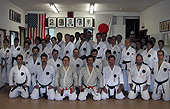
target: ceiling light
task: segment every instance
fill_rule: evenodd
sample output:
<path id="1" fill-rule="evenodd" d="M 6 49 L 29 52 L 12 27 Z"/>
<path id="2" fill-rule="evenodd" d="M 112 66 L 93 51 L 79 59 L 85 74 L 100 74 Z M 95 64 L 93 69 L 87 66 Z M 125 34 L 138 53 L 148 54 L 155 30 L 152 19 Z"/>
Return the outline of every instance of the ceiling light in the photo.
<path id="1" fill-rule="evenodd" d="M 54 13 L 58 13 L 59 11 L 58 12 L 56 5 L 55 7 L 54 3 L 50 3 L 51 8 L 53 9 Z"/>
<path id="2" fill-rule="evenodd" d="M 92 2 L 90 5 L 90 14 L 93 14 L 94 10 L 94 4 Z"/>

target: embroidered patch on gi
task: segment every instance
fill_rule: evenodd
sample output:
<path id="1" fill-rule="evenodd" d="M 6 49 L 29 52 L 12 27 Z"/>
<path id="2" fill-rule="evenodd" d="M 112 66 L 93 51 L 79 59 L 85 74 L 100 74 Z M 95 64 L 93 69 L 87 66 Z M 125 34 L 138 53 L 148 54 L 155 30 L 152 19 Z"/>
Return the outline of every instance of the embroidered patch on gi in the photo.
<path id="1" fill-rule="evenodd" d="M 66 54 L 70 53 L 68 52 L 70 51 L 66 51 Z"/>
<path id="2" fill-rule="evenodd" d="M 76 67 L 79 67 L 81 65 L 77 64 Z"/>
<path id="3" fill-rule="evenodd" d="M 98 67 L 100 66 L 96 65 L 97 68 L 100 68 Z"/>
<path id="4" fill-rule="evenodd" d="M 5 52 L 8 53 L 10 51 L 8 50 Z"/>
<path id="5" fill-rule="evenodd" d="M 22 72 L 21 75 L 22 77 L 24 74 L 24 72 Z"/>
<path id="6" fill-rule="evenodd" d="M 60 67 L 60 64 L 57 64 L 57 67 Z"/>
<path id="7" fill-rule="evenodd" d="M 99 50 L 100 50 L 100 47 L 96 48 Z"/>
<path id="8" fill-rule="evenodd" d="M 27 56 L 29 53 L 30 52 L 27 52 Z"/>
<path id="9" fill-rule="evenodd" d="M 146 71 L 144 70 L 142 70 L 142 73 L 146 73 Z"/>
<path id="10" fill-rule="evenodd" d="M 129 51 L 128 53 L 127 51 L 127 55 L 130 55 Z"/>
<path id="11" fill-rule="evenodd" d="M 83 48 L 84 51 L 86 51 L 86 48 Z"/>
<path id="12" fill-rule="evenodd" d="M 38 62 L 37 65 L 40 65 L 40 62 Z"/>
<path id="13" fill-rule="evenodd" d="M 116 76 L 118 75 L 114 74 L 114 78 L 118 77 Z"/>
<path id="14" fill-rule="evenodd" d="M 150 58 L 151 56 L 149 53 L 148 57 Z"/>
<path id="15" fill-rule="evenodd" d="M 20 48 L 17 48 L 18 51 L 20 51 Z"/>
<path id="16" fill-rule="evenodd" d="M 49 72 L 46 72 L 46 75 L 49 75 Z"/>
<path id="17" fill-rule="evenodd" d="M 166 72 L 167 70 L 167 68 L 162 69 Z"/>
<path id="18" fill-rule="evenodd" d="M 116 54 L 116 51 L 113 51 L 113 54 Z"/>

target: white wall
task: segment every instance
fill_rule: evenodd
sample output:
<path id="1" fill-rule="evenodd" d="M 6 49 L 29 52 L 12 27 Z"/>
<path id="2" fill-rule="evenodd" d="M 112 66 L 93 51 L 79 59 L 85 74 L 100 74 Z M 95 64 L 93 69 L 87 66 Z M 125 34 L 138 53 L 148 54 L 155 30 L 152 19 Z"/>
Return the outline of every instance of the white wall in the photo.
<path id="1" fill-rule="evenodd" d="M 7 34 L 5 35 L 9 35 L 9 30 L 15 31 L 19 32 L 19 28 L 18 27 L 20 26 L 25 27 L 25 11 L 11 3 L 6 0 L 1 0 L 0 3 L 0 27 L 1 29 L 5 29 L 7 30 Z M 21 14 L 21 23 L 19 23 L 9 20 L 9 9 L 11 9 L 20 14 Z"/>

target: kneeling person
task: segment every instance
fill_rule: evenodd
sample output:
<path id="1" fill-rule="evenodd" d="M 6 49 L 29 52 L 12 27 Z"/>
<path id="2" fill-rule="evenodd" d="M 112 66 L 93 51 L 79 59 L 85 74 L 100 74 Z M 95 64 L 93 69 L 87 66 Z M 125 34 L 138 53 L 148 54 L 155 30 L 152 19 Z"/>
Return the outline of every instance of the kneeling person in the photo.
<path id="1" fill-rule="evenodd" d="M 11 91 L 10 89 L 9 96 L 10 98 L 14 98 L 20 95 L 24 98 L 28 98 L 29 97 L 28 86 L 30 86 L 31 82 L 31 74 L 28 68 L 23 65 L 23 56 L 19 54 L 18 56 L 17 54 L 17 62 L 18 64 L 11 69 L 9 75 L 9 86 L 11 86 Z"/>
<path id="2" fill-rule="evenodd" d="M 101 95 L 103 100 L 105 100 L 109 98 L 109 96 L 113 96 L 114 95 L 116 99 L 120 99 L 121 100 L 125 97 L 122 92 L 121 90 L 123 86 L 124 81 L 123 79 L 123 75 L 122 71 L 120 67 L 116 65 L 114 65 L 116 60 L 115 61 L 115 56 L 113 55 L 109 56 L 108 59 L 109 65 L 105 67 L 104 66 L 103 72 L 103 76 L 104 88 Z"/>

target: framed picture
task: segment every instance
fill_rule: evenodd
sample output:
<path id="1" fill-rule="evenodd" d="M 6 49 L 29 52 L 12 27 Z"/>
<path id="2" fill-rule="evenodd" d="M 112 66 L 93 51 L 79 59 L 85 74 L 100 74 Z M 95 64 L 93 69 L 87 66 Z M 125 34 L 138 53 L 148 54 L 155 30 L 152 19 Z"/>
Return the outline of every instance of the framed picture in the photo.
<path id="1" fill-rule="evenodd" d="M 85 18 L 85 27 L 93 27 L 93 18 L 91 17 L 87 18 Z"/>
<path id="2" fill-rule="evenodd" d="M 83 27 L 84 22 L 84 18 L 75 18 L 75 21 L 76 27 Z"/>
<path id="3" fill-rule="evenodd" d="M 54 17 L 49 17 L 48 20 L 48 27 L 55 28 L 56 26 L 56 18 Z"/>
<path id="4" fill-rule="evenodd" d="M 65 18 L 57 18 L 57 27 L 65 27 Z"/>
<path id="5" fill-rule="evenodd" d="M 66 27 L 74 27 L 74 18 L 67 18 L 66 23 Z"/>

